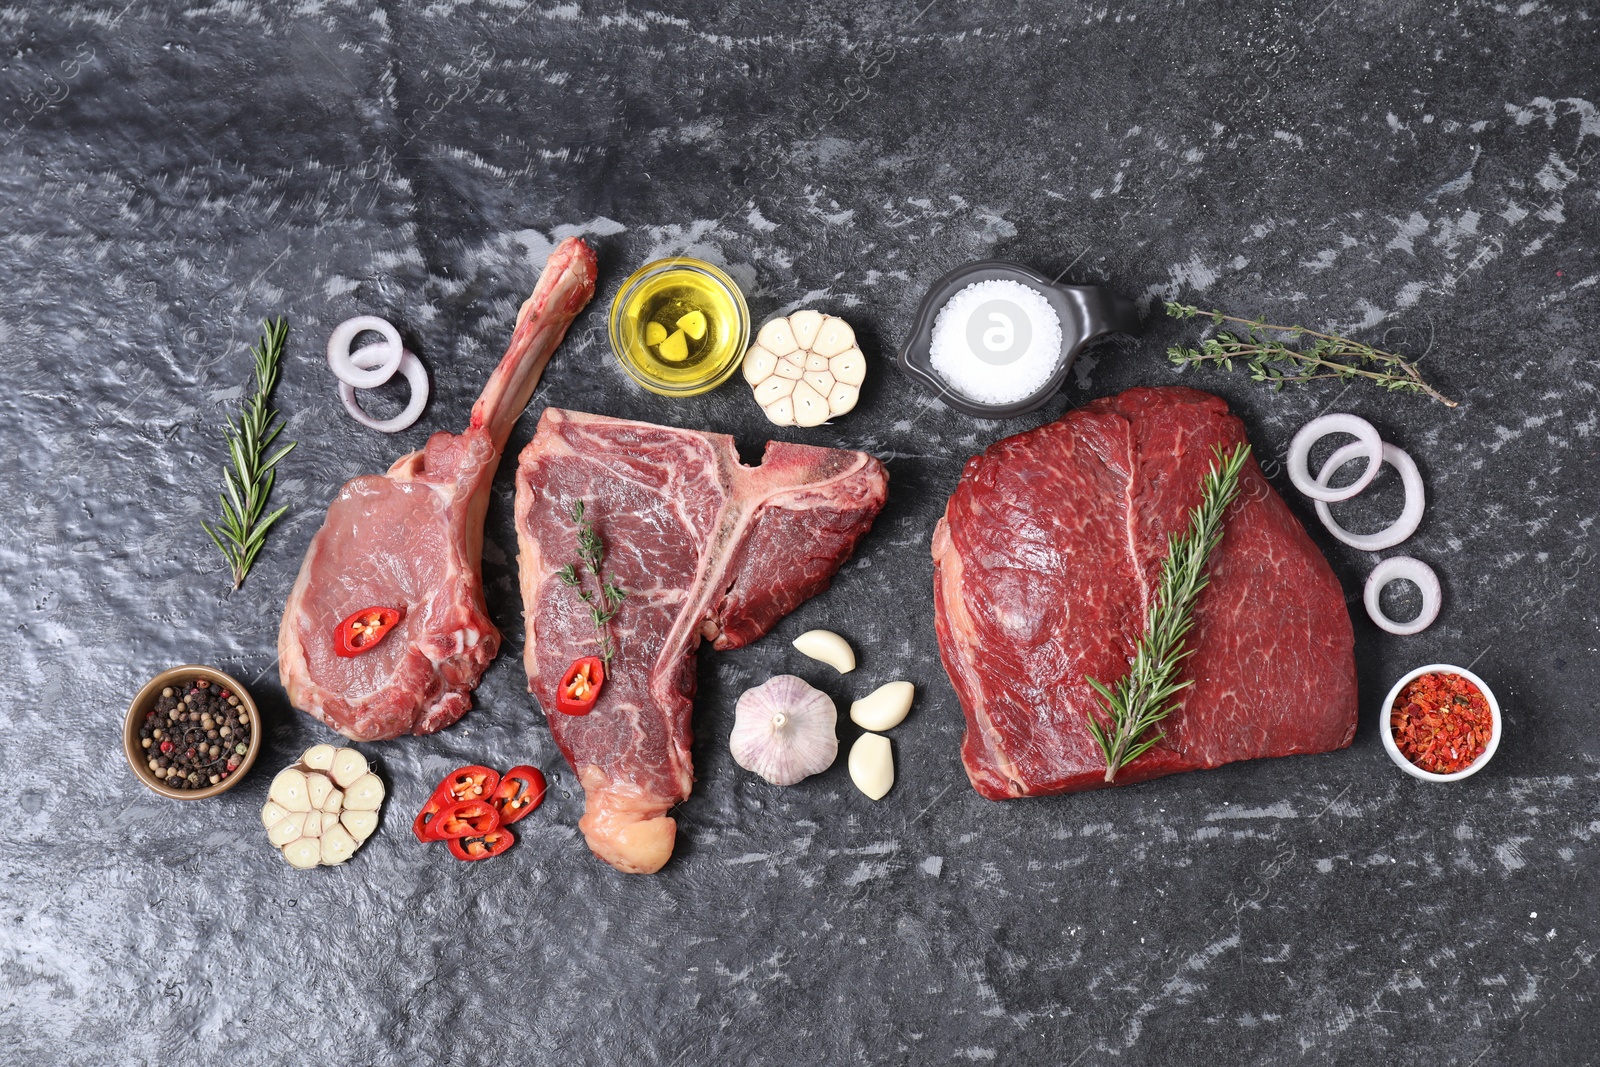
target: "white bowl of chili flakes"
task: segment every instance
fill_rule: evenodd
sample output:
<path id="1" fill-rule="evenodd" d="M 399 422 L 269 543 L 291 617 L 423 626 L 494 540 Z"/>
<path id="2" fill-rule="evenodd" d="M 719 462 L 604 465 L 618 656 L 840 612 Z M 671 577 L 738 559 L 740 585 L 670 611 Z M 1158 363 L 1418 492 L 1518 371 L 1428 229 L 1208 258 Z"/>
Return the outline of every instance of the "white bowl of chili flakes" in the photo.
<path id="1" fill-rule="evenodd" d="M 1451 782 L 1474 775 L 1494 756 L 1502 736 L 1502 714 L 1494 694 L 1481 678 L 1464 668 L 1446 664 L 1432 664 L 1415 669 L 1396 682 L 1386 698 L 1380 720 L 1380 731 L 1384 748 L 1398 767 L 1417 779 L 1429 782 Z"/>

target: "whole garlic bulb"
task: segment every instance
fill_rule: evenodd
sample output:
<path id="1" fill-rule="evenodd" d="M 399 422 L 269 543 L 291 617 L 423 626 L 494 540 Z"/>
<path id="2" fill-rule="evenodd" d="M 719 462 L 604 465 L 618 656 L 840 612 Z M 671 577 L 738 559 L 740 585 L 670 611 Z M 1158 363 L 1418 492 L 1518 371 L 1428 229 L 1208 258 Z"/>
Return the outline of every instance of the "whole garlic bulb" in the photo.
<path id="1" fill-rule="evenodd" d="M 839 753 L 836 732 L 837 711 L 830 697 L 793 675 L 778 675 L 741 695 L 736 705 L 736 722 L 728 743 L 736 763 L 776 785 L 787 786 L 830 768 Z"/>
<path id="2" fill-rule="evenodd" d="M 777 425 L 811 427 L 854 409 L 866 371 L 865 357 L 855 343 L 854 331 L 844 320 L 809 309 L 767 321 L 743 359 L 743 373 L 769 420 Z"/>

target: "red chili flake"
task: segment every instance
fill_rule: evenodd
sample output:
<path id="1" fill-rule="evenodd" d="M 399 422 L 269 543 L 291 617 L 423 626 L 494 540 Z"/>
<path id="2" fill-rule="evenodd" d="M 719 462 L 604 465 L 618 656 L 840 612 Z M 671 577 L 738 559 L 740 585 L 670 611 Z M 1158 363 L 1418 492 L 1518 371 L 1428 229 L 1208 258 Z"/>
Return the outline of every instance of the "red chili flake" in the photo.
<path id="1" fill-rule="evenodd" d="M 1415 679 L 1404 687 L 1391 709 L 1391 729 L 1396 746 L 1407 759 L 1423 770 L 1438 774 L 1448 774 L 1467 769 L 1482 755 L 1492 735 L 1493 719 L 1486 699 L 1478 688 L 1462 676 L 1445 672 L 1430 672 Z"/>

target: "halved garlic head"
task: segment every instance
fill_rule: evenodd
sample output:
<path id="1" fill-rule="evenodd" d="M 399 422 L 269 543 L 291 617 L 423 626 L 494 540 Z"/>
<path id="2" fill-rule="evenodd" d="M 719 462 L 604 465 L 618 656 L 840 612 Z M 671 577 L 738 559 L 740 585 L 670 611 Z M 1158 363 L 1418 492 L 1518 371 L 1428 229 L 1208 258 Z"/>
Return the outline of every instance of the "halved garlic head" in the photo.
<path id="1" fill-rule="evenodd" d="M 728 742 L 736 763 L 776 785 L 792 785 L 831 766 L 837 756 L 836 708 L 829 697 L 796 676 L 782 674 L 742 694 L 736 706 L 736 723 Z"/>
<path id="2" fill-rule="evenodd" d="M 298 763 L 282 770 L 274 779 L 261 815 L 269 839 L 290 865 L 299 868 L 340 864 L 349 858 L 376 828 L 385 790 L 382 781 L 370 771 L 366 759 L 354 749 L 317 745 L 305 752 Z"/>
<path id="3" fill-rule="evenodd" d="M 807 309 L 765 323 L 744 359 L 743 373 L 769 420 L 778 425 L 814 426 L 854 409 L 866 369 L 864 356 L 856 345 L 853 330 L 844 320 Z"/>

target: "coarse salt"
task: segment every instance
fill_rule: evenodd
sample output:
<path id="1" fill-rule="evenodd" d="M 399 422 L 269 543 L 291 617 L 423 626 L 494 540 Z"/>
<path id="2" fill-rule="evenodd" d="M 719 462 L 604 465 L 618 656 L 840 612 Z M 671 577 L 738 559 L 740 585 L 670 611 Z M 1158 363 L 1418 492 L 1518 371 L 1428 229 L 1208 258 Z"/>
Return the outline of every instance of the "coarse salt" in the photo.
<path id="1" fill-rule="evenodd" d="M 1023 401 L 1041 389 L 1058 369 L 1062 358 L 1062 329 L 1057 312 L 1042 292 L 1013 280 L 985 280 L 967 286 L 957 292 L 936 314 L 929 352 L 934 370 L 954 392 L 980 403 L 1003 404 Z"/>

